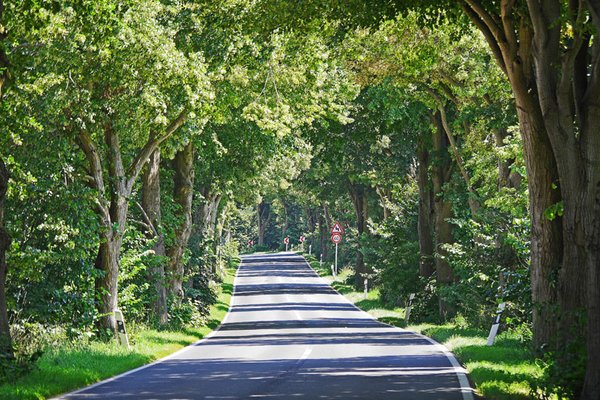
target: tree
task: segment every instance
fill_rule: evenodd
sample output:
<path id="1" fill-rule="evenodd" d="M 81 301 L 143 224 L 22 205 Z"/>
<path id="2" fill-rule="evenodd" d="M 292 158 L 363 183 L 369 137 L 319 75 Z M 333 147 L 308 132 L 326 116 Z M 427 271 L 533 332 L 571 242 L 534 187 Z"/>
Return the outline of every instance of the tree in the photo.
<path id="1" fill-rule="evenodd" d="M 9 321 L 8 322 L 6 295 L 6 286 L 5 286 L 8 269 L 6 262 L 6 252 L 10 245 L 10 238 L 4 227 L 4 200 L 8 187 L 9 173 L 4 161 L 0 157 L 0 354 L 12 356 L 12 348 Z"/>
<path id="2" fill-rule="evenodd" d="M 9 172 L 3 159 L 4 155 L 0 151 L 0 354 L 5 355 L 5 354 L 12 355 L 12 347 L 9 322 L 8 320 L 6 294 L 6 280 L 8 271 L 8 267 L 6 261 L 6 253 L 10 246 L 11 239 L 4 227 L 4 205 L 9 183 Z M 4 2 L 0 0 L 0 108 L 4 109 L 4 96 L 5 86 L 9 77 L 9 62 L 4 48 L 7 35 L 6 29 L 3 24 Z"/>
<path id="3" fill-rule="evenodd" d="M 164 233 L 162 227 L 160 173 L 160 149 L 156 149 L 151 155 L 148 163 L 142 177 L 142 199 L 141 210 L 146 221 L 146 233 L 149 238 L 154 240 L 153 252 L 159 259 L 156 266 L 151 270 L 149 275 L 150 279 L 154 284 L 156 292 L 156 298 L 154 306 L 154 312 L 158 318 L 159 324 L 164 325 L 168 322 L 167 291 L 165 285 L 165 273 L 164 260 L 160 259 L 166 256 Z"/>
<path id="4" fill-rule="evenodd" d="M 598 271 L 599 217 L 600 164 L 596 156 L 600 149 L 600 116 L 597 111 L 600 91 L 598 43 L 597 36 L 600 25 L 600 9 L 595 2 L 575 1 L 565 4 L 559 1 L 528 1 L 524 3 L 504 0 L 499 3 L 472 0 L 458 1 L 465 13 L 484 35 L 495 57 L 510 82 L 516 102 L 528 169 L 532 226 L 532 272 L 533 292 L 537 307 L 534 316 L 537 343 L 550 342 L 558 335 L 558 349 L 569 349 L 572 328 L 577 325 L 579 312 L 585 310 L 587 318 L 587 364 L 585 377 L 579 397 L 583 399 L 600 398 L 600 372 L 595 364 L 600 354 L 600 339 L 597 334 L 600 327 L 600 275 Z M 557 298 L 561 314 L 557 331 L 553 325 L 552 306 Z M 549 219 L 547 213 L 558 205 L 565 210 Z"/>
<path id="5" fill-rule="evenodd" d="M 95 209 L 100 225 L 100 244 L 96 264 L 99 274 L 96 285 L 102 327 L 115 328 L 113 313 L 117 305 L 117 287 L 119 268 L 119 258 L 129 205 L 129 200 L 143 167 L 163 142 L 170 138 L 193 114 L 199 104 L 209 97 L 204 64 L 198 53 L 184 53 L 175 46 L 176 29 L 163 25 L 165 9 L 159 2 L 148 3 L 131 1 L 126 8 L 115 7 L 111 2 L 97 4 L 91 9 L 81 3 L 62 7 L 54 11 L 53 24 L 64 23 L 70 27 L 66 34 L 53 30 L 54 26 L 43 26 L 33 32 L 40 37 L 31 37 L 46 44 L 31 53 L 32 62 L 36 63 L 38 78 L 31 83 L 44 90 L 36 99 L 43 107 L 45 119 L 51 119 L 57 131 L 75 138 L 87 161 L 88 182 L 97 193 Z"/>

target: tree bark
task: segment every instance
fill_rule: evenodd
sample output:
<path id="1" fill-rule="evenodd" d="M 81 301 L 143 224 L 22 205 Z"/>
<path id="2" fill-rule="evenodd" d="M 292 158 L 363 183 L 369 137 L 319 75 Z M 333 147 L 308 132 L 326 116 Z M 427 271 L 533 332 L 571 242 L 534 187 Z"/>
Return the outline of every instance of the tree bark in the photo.
<path id="1" fill-rule="evenodd" d="M 553 188 L 560 182 L 553 149 L 548 136 L 538 95 L 539 91 L 533 64 L 533 34 L 531 21 L 525 16 L 512 9 L 514 3 L 503 0 L 497 15 L 489 13 L 478 0 L 465 0 L 460 3 L 463 10 L 483 34 L 501 68 L 508 77 L 515 98 L 520 128 L 522 136 L 528 179 L 530 213 L 532 229 L 531 238 L 531 267 L 532 295 L 534 304 L 533 317 L 533 333 L 534 343 L 538 348 L 545 344 L 554 344 L 551 348 L 565 347 L 555 342 L 558 335 L 556 310 L 557 306 L 557 280 L 563 259 L 563 243 L 562 218 L 558 217 L 551 221 L 546 218 L 545 211 L 561 200 L 561 193 Z M 575 302 L 580 302 L 581 297 L 578 290 L 571 294 Z M 573 281 L 577 282 L 579 274 L 573 274 Z M 557 65 L 551 62 L 548 67 Z"/>
<path id="2" fill-rule="evenodd" d="M 209 212 L 206 225 L 207 229 L 204 233 L 204 238 L 210 239 L 211 243 L 214 257 L 211 264 L 211 270 L 212 274 L 218 274 L 218 262 L 217 255 L 218 247 L 219 243 L 216 241 L 217 237 L 218 219 L 218 212 L 222 196 L 221 194 L 215 194 L 210 197 L 210 201 L 208 205 Z"/>
<path id="3" fill-rule="evenodd" d="M 265 246 L 265 233 L 271 218 L 270 204 L 263 200 L 257 207 L 258 229 L 258 246 Z"/>
<path id="4" fill-rule="evenodd" d="M 358 240 L 360 241 L 362 235 L 368 231 L 367 227 L 368 213 L 368 190 L 362 185 L 349 184 L 349 191 L 355 211 L 357 219 Z M 370 272 L 368 266 L 365 265 L 364 258 L 360 244 L 359 243 L 357 254 L 355 272 L 355 285 L 358 290 L 364 290 L 364 280 L 366 276 Z"/>
<path id="5" fill-rule="evenodd" d="M 435 269 L 434 248 L 434 244 L 432 230 L 432 223 L 433 215 L 431 186 L 429 180 L 428 168 L 429 164 L 429 154 L 427 150 L 424 146 L 419 146 L 421 147 L 418 151 L 418 173 L 417 178 L 419 190 L 418 236 L 419 238 L 420 258 L 419 267 L 420 275 L 424 277 L 428 277 L 432 275 Z"/>
<path id="6" fill-rule="evenodd" d="M 443 246 L 454 242 L 452 226 L 448 220 L 453 217 L 452 208 L 452 204 L 444 197 L 444 185 L 450 180 L 452 171 L 452 162 L 448 151 L 449 145 L 448 138 L 444 131 L 439 113 L 432 114 L 432 122 L 434 123 L 433 140 L 434 157 L 432 171 L 432 178 L 434 202 L 434 228 L 436 243 L 435 247 L 437 255 L 435 258 L 435 268 L 437 272 L 437 281 L 440 286 L 452 285 L 454 282 L 454 274 L 452 269 L 446 258 L 448 254 Z M 439 302 L 439 312 L 441 319 L 446 320 L 454 315 L 455 309 L 440 295 Z"/>
<path id="7" fill-rule="evenodd" d="M 319 215 L 319 221 L 320 243 L 320 253 L 323 259 L 326 260 L 328 254 L 327 241 L 329 238 L 329 228 L 324 215 L 324 209 Z"/>
<path id="8" fill-rule="evenodd" d="M 498 160 L 498 188 L 511 188 L 518 189 L 521 184 L 521 176 L 515 172 L 511 172 L 511 167 L 515 161 L 513 158 L 508 160 Z M 510 136 L 509 131 L 505 128 L 498 128 L 493 130 L 496 148 L 500 148 L 505 145 L 504 140 Z"/>
<path id="9" fill-rule="evenodd" d="M 183 256 L 188 244 L 192 230 L 192 211 L 193 191 L 195 174 L 194 167 L 194 148 L 192 143 L 188 143 L 185 147 L 177 152 L 173 161 L 172 166 L 174 170 L 174 180 L 173 197 L 174 201 L 179 207 L 178 211 L 181 222 L 175 229 L 175 237 L 172 244 L 167 250 L 167 255 L 169 259 L 168 269 L 169 281 L 169 294 L 173 296 L 183 297 L 183 283 L 184 273 Z"/>
<path id="10" fill-rule="evenodd" d="M 383 220 L 384 220 L 388 219 L 391 215 L 391 211 L 389 207 L 391 195 L 391 191 L 389 188 L 381 187 L 377 187 L 376 189 L 376 193 L 377 193 L 380 199 L 380 203 L 382 210 L 383 216 Z"/>
<path id="11" fill-rule="evenodd" d="M 220 196 L 219 202 L 216 206 L 217 210 L 220 206 L 221 209 L 219 213 L 215 210 L 215 217 L 216 215 L 214 234 L 213 240 L 214 252 L 217 256 L 215 272 L 221 273 L 220 271 L 221 245 L 223 234 L 224 227 L 226 223 L 228 208 L 228 203 L 222 204 L 221 203 L 223 197 Z"/>
<path id="12" fill-rule="evenodd" d="M 289 225 L 289 215 L 288 204 L 284 201 L 282 201 L 283 208 L 284 214 L 284 222 L 282 226 L 282 230 L 281 234 L 282 234 L 281 238 L 283 243 L 283 238 L 287 237 L 286 236 Z"/>
<path id="13" fill-rule="evenodd" d="M 105 144 L 108 150 L 109 194 L 110 198 L 108 210 L 104 209 L 99 211 L 101 229 L 99 250 L 96 260 L 96 267 L 98 274 L 95 284 L 98 298 L 97 307 L 100 314 L 99 327 L 116 331 L 116 323 L 113 312 L 117 308 L 118 288 L 118 276 L 120 268 L 120 255 L 128 210 L 128 198 L 132 192 L 128 186 L 123 163 L 119 137 L 109 121 L 105 127 Z"/>
<path id="14" fill-rule="evenodd" d="M 312 246 L 312 248 L 315 248 L 315 232 L 317 228 L 318 221 L 317 212 L 314 208 L 310 207 L 305 208 L 307 219 L 307 228 L 309 233 L 310 239 L 308 246 Z"/>
<path id="15" fill-rule="evenodd" d="M 8 268 L 6 261 L 6 253 L 10 247 L 11 239 L 4 227 L 4 204 L 8 186 L 9 176 L 9 172 L 2 158 L 0 156 L 0 354 L 8 358 L 12 358 L 13 354 L 12 343 L 8 318 L 8 314 L 6 296 L 6 283 Z"/>
<path id="16" fill-rule="evenodd" d="M 165 282 L 165 271 L 164 260 L 166 254 L 164 236 L 162 229 L 161 206 L 160 175 L 160 150 L 158 149 L 151 155 L 142 178 L 142 207 L 145 214 L 148 219 L 147 223 L 149 226 L 146 233 L 148 237 L 156 241 L 153 247 L 154 255 L 160 258 L 159 262 L 150 272 L 149 276 L 155 287 L 156 294 L 156 298 L 154 302 L 154 312 L 158 318 L 159 324 L 165 325 L 168 321 L 167 296 Z"/>

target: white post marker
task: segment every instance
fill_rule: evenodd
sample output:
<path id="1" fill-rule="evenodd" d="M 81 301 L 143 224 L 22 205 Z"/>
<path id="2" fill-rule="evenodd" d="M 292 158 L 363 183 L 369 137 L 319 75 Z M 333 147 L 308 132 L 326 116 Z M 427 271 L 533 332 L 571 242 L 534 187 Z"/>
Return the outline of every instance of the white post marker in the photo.
<path id="1" fill-rule="evenodd" d="M 125 327 L 123 315 L 121 311 L 115 308 L 114 313 L 115 317 L 117 326 L 117 340 L 121 346 L 129 348 L 129 344 L 128 337 Z"/>
<path id="2" fill-rule="evenodd" d="M 368 278 L 365 278 L 364 281 L 364 298 L 367 299 L 368 295 Z"/>
<path id="3" fill-rule="evenodd" d="M 408 302 L 407 305 L 405 312 L 405 323 L 408 324 L 409 319 L 411 311 L 412 305 L 412 301 L 414 300 L 415 294 L 416 293 L 411 293 L 409 296 Z"/>
<path id="4" fill-rule="evenodd" d="M 507 303 L 503 302 L 498 305 L 498 307 L 494 321 L 490 330 L 489 337 L 488 335 L 487 344 L 488 346 L 492 346 L 494 343 L 499 327 L 501 316 L 506 306 L 506 304 Z"/>
<path id="5" fill-rule="evenodd" d="M 324 266 L 323 265 L 323 255 L 321 252 L 320 257 L 320 267 Z"/>
<path id="6" fill-rule="evenodd" d="M 336 276 L 336 273 L 335 268 L 333 263 L 331 266 L 331 268 L 332 274 L 335 280 Z"/>
<path id="7" fill-rule="evenodd" d="M 309 244 L 309 255 L 312 255 L 312 244 Z"/>

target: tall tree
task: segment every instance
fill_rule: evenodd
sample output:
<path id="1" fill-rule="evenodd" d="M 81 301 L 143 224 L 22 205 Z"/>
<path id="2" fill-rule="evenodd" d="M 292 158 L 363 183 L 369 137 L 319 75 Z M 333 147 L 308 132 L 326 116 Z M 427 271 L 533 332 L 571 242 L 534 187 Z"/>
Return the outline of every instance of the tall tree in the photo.
<path id="1" fill-rule="evenodd" d="M 155 287 L 156 293 L 156 298 L 154 304 L 154 311 L 158 319 L 159 324 L 163 325 L 168 322 L 167 297 L 164 258 L 166 254 L 164 234 L 162 226 L 161 203 L 160 172 L 160 164 L 161 154 L 159 148 L 152 153 L 142 177 L 142 211 L 145 217 L 147 225 L 146 230 L 147 236 L 154 241 L 153 250 L 157 258 L 149 276 Z"/>
<path id="2" fill-rule="evenodd" d="M 31 42 L 40 41 L 46 44 L 27 53 L 38 68 L 39 79 L 31 83 L 41 89 L 33 94 L 43 107 L 44 119 L 58 127 L 58 131 L 75 138 L 87 162 L 87 180 L 96 193 L 96 211 L 100 228 L 99 232 L 100 244 L 96 260 L 98 309 L 102 316 L 99 322 L 102 327 L 115 329 L 115 322 L 112 314 L 117 305 L 117 288 L 121 247 L 125 230 L 130 198 L 138 178 L 152 154 L 184 124 L 210 95 L 203 61 L 200 54 L 180 51 L 175 44 L 176 27 L 165 26 L 167 10 L 160 2 L 142 2 L 132 0 L 125 9 L 111 2 L 95 3 L 90 10 L 88 4 L 76 3 L 71 6 L 64 5 L 53 10 L 53 18 L 70 27 L 66 34 L 43 27 L 32 32 Z"/>
<path id="3" fill-rule="evenodd" d="M 507 0 L 496 2 L 467 0 L 458 2 L 465 13 L 484 35 L 496 59 L 510 81 L 517 106 L 528 170 L 532 224 L 532 278 L 534 299 L 538 305 L 534 315 L 536 342 L 551 341 L 556 334 L 560 338 L 559 349 L 566 349 L 572 338 L 570 331 L 578 322 L 578 314 L 584 309 L 587 315 L 587 368 L 580 394 L 581 399 L 596 399 L 600 397 L 600 371 L 595 364 L 600 355 L 600 282 L 598 250 L 600 243 L 600 164 L 600 115 L 597 111 L 600 100 L 600 44 L 597 36 L 600 29 L 600 6 L 595 2 L 581 0 L 565 3 L 557 0 L 516 2 Z M 553 300 L 556 295 L 560 307 L 559 332 L 549 322 L 555 319 L 551 313 Z M 557 204 L 563 204 L 564 214 L 551 220 L 547 219 L 547 210 L 555 209 Z"/>
<path id="4" fill-rule="evenodd" d="M 173 198 L 175 202 L 179 207 L 177 213 L 180 218 L 180 222 L 175 228 L 173 243 L 168 247 L 167 252 L 169 259 L 169 264 L 168 271 L 170 278 L 169 292 L 174 296 L 182 296 L 183 292 L 184 267 L 183 258 L 185 250 L 187 247 L 192 230 L 192 220 L 194 184 L 195 173 L 194 170 L 194 147 L 191 141 L 180 150 L 176 154 L 172 164 L 174 172 Z"/>

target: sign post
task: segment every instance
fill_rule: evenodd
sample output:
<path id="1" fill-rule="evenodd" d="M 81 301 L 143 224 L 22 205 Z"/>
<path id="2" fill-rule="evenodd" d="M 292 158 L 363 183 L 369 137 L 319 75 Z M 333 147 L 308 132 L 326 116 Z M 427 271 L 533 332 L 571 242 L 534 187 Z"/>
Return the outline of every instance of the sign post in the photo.
<path id="1" fill-rule="evenodd" d="M 494 343 L 499 327 L 501 316 L 506 306 L 506 304 L 507 303 L 503 302 L 498 305 L 498 307 L 494 321 L 490 330 L 490 332 L 487 341 L 487 346 L 492 346 Z"/>
<path id="2" fill-rule="evenodd" d="M 332 234 L 331 239 L 332 241 L 335 245 L 335 259 L 334 266 L 335 272 L 334 276 L 338 274 L 338 244 L 342 241 L 342 237 L 341 234 L 335 233 L 337 234 Z"/>
<path id="3" fill-rule="evenodd" d="M 121 346 L 129 348 L 129 344 L 128 337 L 125 327 L 123 315 L 121 311 L 115 308 L 114 314 L 117 326 L 117 340 Z"/>
<path id="4" fill-rule="evenodd" d="M 336 221 L 332 227 L 330 231 L 332 236 L 331 237 L 332 242 L 335 244 L 335 258 L 334 269 L 335 271 L 334 276 L 338 275 L 338 244 L 342 241 L 344 230 L 340 223 Z"/>
<path id="5" fill-rule="evenodd" d="M 312 255 L 312 244 L 309 244 L 309 255 Z"/>
<path id="6" fill-rule="evenodd" d="M 338 269 L 338 243 L 336 243 L 335 246 L 335 268 L 335 274 L 337 277 Z"/>
<path id="7" fill-rule="evenodd" d="M 284 243 L 286 247 L 286 251 L 285 249 L 286 253 L 288 250 L 289 241 L 289 237 L 285 237 L 284 239 Z"/>

